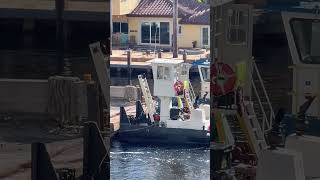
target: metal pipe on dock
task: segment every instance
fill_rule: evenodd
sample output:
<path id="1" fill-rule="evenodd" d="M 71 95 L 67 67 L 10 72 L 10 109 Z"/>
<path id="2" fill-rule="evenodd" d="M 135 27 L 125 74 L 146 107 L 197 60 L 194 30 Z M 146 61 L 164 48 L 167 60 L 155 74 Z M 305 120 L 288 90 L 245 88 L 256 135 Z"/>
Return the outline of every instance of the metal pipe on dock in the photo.
<path id="1" fill-rule="evenodd" d="M 128 70 L 128 84 L 131 85 L 132 85 L 131 72 L 132 74 L 131 63 L 131 53 L 132 53 L 131 49 L 128 49 L 127 52 L 127 62 L 128 68 L 127 66 Z"/>

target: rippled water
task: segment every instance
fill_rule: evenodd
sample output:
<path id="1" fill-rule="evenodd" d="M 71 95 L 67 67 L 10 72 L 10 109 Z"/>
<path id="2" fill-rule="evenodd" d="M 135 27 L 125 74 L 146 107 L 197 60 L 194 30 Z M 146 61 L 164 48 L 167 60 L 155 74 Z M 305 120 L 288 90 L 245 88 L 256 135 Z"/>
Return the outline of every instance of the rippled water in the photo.
<path id="1" fill-rule="evenodd" d="M 172 147 L 140 145 L 125 144 L 118 142 L 113 142 L 111 149 L 111 179 L 114 180 L 210 180 L 210 153 L 208 148 L 198 147 L 199 148 L 183 147 Z"/>

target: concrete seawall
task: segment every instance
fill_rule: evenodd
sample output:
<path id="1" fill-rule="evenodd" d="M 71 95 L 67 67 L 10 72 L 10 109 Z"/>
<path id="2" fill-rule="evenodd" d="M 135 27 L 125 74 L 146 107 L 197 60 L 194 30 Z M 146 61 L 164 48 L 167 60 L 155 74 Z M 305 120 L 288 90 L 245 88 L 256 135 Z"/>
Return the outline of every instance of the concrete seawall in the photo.
<path id="1" fill-rule="evenodd" d="M 111 98 L 127 100 L 137 100 L 139 96 L 138 88 L 134 86 L 110 86 L 110 96 Z"/>

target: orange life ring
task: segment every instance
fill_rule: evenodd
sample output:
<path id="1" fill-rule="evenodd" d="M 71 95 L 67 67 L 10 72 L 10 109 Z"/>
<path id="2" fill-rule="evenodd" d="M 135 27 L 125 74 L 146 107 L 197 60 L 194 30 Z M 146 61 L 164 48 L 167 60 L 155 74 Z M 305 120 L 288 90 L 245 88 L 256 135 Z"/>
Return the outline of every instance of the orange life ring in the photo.
<path id="1" fill-rule="evenodd" d="M 233 91 L 235 91 L 234 90 L 236 83 L 236 76 L 234 71 L 230 65 L 219 62 L 217 63 L 212 64 L 211 71 L 211 91 L 214 96 L 220 96 L 225 95 Z"/>
<path id="2" fill-rule="evenodd" d="M 183 93 L 184 87 L 183 82 L 179 81 L 176 81 L 174 85 L 174 88 L 177 93 L 177 94 L 181 94 L 182 91 Z"/>

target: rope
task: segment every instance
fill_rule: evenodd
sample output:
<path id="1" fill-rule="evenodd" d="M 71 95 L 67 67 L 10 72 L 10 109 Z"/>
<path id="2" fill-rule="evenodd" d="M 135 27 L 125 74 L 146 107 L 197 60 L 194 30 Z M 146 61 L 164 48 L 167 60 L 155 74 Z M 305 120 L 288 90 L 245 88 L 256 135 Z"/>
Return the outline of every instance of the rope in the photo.
<path id="1" fill-rule="evenodd" d="M 76 82 L 80 81 L 80 79 L 76 77 L 71 77 L 53 76 L 55 77 L 50 77 L 48 81 L 49 86 L 48 101 L 48 113 L 60 116 L 58 120 L 61 125 L 70 124 L 72 124 L 72 121 L 75 117 L 77 112 L 76 105 L 76 98 L 77 90 L 74 85 Z"/>

